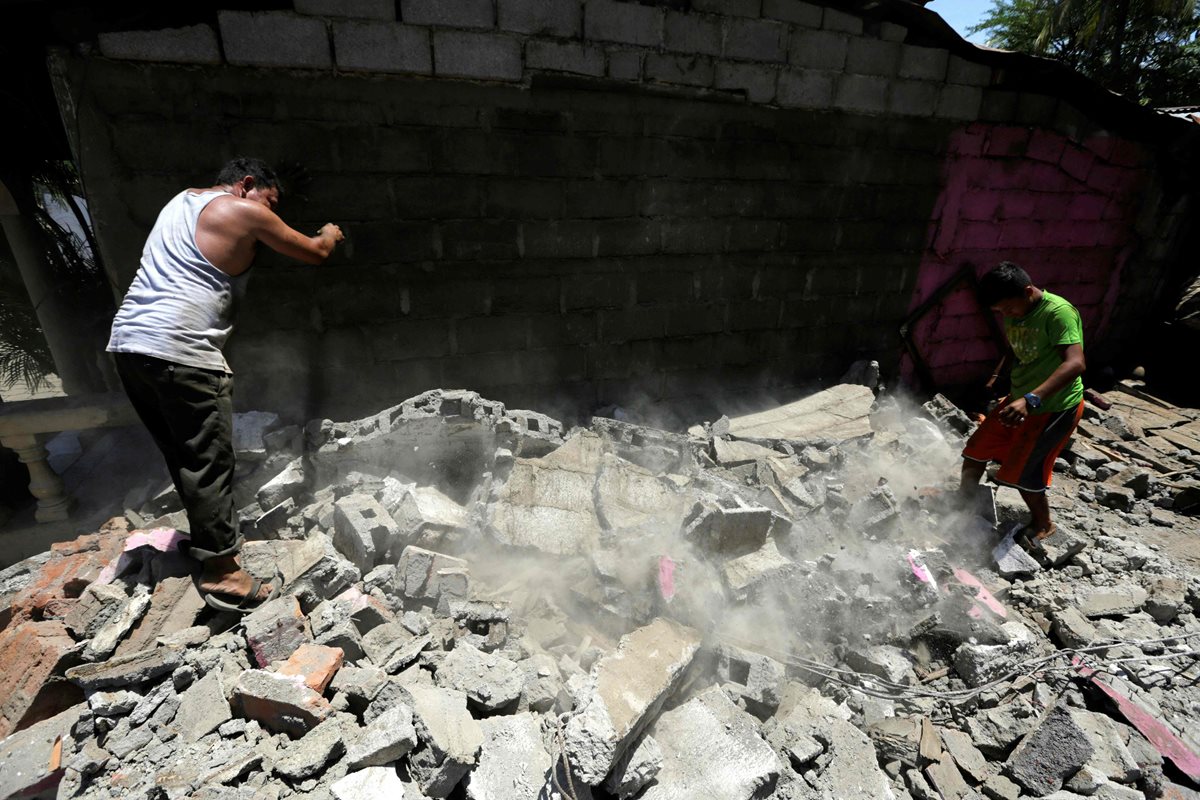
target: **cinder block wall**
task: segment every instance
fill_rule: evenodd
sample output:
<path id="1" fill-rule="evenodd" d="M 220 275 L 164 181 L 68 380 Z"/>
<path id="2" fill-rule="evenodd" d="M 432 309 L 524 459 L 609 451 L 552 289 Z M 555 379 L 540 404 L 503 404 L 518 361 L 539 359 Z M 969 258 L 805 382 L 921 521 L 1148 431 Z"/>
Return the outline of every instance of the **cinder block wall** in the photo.
<path id="1" fill-rule="evenodd" d="M 230 352 L 240 406 L 279 410 L 292 417 L 360 415 L 433 386 L 472 388 L 513 405 L 588 407 L 644 395 L 667 397 L 778 388 L 837 374 L 854 358 L 875 357 L 891 372 L 899 366 L 898 324 L 952 261 L 934 245 L 950 214 L 975 220 L 985 201 L 947 204 L 967 127 L 979 119 L 1079 140 L 1099 127 L 1061 101 L 991 88 L 992 70 L 939 49 L 905 44 L 906 29 L 793 0 L 694 1 L 688 12 L 609 0 L 474 0 L 464 3 L 297 0 L 296 12 L 222 12 L 216 26 L 102 35 L 99 55 L 59 54 L 52 59 L 106 260 L 121 291 L 132 278 L 143 239 L 163 203 L 184 186 L 206 186 L 219 163 L 238 153 L 303 164 L 310 179 L 283 208 L 285 219 L 305 231 L 332 220 L 347 229 L 349 243 L 321 268 L 298 267 L 263 253 L 255 267 Z M 1045 235 L 968 247 L 981 269 L 1002 258 L 1090 245 Z M 946 368 L 968 366 L 980 355 L 961 347 Z M 946 329 L 921 334 L 935 349 Z M 1137 215 L 1133 197 L 1121 225 Z"/>

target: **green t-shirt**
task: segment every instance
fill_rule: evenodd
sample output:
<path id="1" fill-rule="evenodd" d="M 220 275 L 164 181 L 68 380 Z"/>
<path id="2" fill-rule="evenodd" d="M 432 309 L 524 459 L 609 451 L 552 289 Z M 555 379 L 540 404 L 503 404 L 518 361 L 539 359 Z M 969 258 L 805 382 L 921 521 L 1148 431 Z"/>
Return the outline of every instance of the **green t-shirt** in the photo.
<path id="1" fill-rule="evenodd" d="M 1083 343 L 1081 319 L 1077 310 L 1066 299 L 1043 290 L 1042 300 L 1023 318 L 1004 318 L 1005 332 L 1016 358 L 1011 374 L 1011 397 L 1016 398 L 1032 391 L 1050 376 L 1063 362 L 1059 350 L 1060 346 Z M 1052 396 L 1044 398 L 1040 413 L 1059 412 L 1075 407 L 1083 398 L 1083 384 L 1081 378 L 1077 377 L 1070 384 Z"/>

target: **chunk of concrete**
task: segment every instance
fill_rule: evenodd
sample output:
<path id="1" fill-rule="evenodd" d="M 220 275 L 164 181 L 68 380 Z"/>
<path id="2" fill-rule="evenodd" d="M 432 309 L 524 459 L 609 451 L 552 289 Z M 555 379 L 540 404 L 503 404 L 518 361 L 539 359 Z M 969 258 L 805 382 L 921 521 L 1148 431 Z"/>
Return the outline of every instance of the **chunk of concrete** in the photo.
<path id="1" fill-rule="evenodd" d="M 648 734 L 642 736 L 637 745 L 628 749 L 615 765 L 604 785 L 605 790 L 623 800 L 629 800 L 654 780 L 662 769 L 663 755 L 662 749 L 654 738 Z"/>
<path id="2" fill-rule="evenodd" d="M 333 540 L 335 547 L 363 573 L 370 571 L 385 552 L 401 538 L 401 531 L 387 511 L 373 496 L 365 494 L 350 494 L 336 501 L 334 505 L 335 532 Z"/>
<path id="3" fill-rule="evenodd" d="M 195 742 L 218 728 L 233 717 L 221 679 L 220 672 L 211 672 L 194 683 L 180 695 L 180 705 L 172 724 L 183 742 Z"/>
<path id="4" fill-rule="evenodd" d="M 1108 780 L 1123 784 L 1134 784 L 1142 778 L 1142 769 L 1125 744 L 1123 732 L 1120 725 L 1106 715 L 1088 711 L 1083 709 L 1071 709 L 1071 715 L 1074 721 L 1085 734 L 1093 749 L 1093 753 L 1088 760 L 1088 766 Z"/>
<path id="5" fill-rule="evenodd" d="M 699 632 L 660 617 L 649 624 L 622 637 L 616 651 L 600 659 L 591 669 L 584 695 L 574 716 L 567 722 L 564 746 L 576 775 L 589 785 L 598 785 L 672 692 L 693 660 L 702 642 Z"/>
<path id="6" fill-rule="evenodd" d="M 767 508 L 750 504 L 735 495 L 727 498 L 708 494 L 700 496 L 684 519 L 683 536 L 709 553 L 725 557 L 742 555 L 756 551 L 767 543 L 768 537 L 777 523 L 777 516 Z"/>
<path id="7" fill-rule="evenodd" d="M 960 769 L 977 783 L 982 783 L 995 772 L 987 760 L 974 744 L 969 734 L 954 729 L 944 728 L 940 732 L 943 745 L 952 757 Z"/>
<path id="8" fill-rule="evenodd" d="M 329 762 L 340 757 L 345 751 L 345 746 L 342 729 L 337 719 L 327 719 L 306 733 L 297 741 L 291 743 L 274 765 L 274 772 L 291 781 L 301 781 L 322 773 Z"/>
<path id="9" fill-rule="evenodd" d="M 303 679 L 298 676 L 285 676 L 258 670 L 246 670 L 239 678 L 233 692 L 233 697 L 246 719 L 256 720 L 266 728 L 275 732 L 284 732 L 294 736 L 301 736 L 331 715 L 333 709 L 323 697 L 304 684 Z"/>
<path id="10" fill-rule="evenodd" d="M 372 720 L 360 733 L 349 749 L 347 760 L 351 769 L 385 765 L 400 759 L 417 746 L 417 735 L 414 727 L 412 710 L 406 705 L 394 705 Z"/>
<path id="11" fill-rule="evenodd" d="M 749 701 L 768 714 L 778 708 L 785 672 L 783 665 L 769 657 L 727 644 L 721 644 L 717 649 L 717 661 L 716 670 L 719 680 L 727 686 L 732 685 L 743 698 Z"/>
<path id="12" fill-rule="evenodd" d="M 258 667 L 265 667 L 276 661 L 288 659 L 301 645 L 310 641 L 304 617 L 297 598 L 291 594 L 266 602 L 244 618 L 245 639 Z"/>
<path id="13" fill-rule="evenodd" d="M 447 591 L 455 597 L 465 597 L 465 590 L 469 590 L 469 582 L 465 588 L 456 577 L 463 571 L 469 572 L 469 565 L 465 560 L 414 546 L 408 546 L 403 550 L 397 564 L 394 581 L 396 588 L 404 597 L 415 600 L 427 599 L 438 600 Z"/>
<path id="14" fill-rule="evenodd" d="M 80 703 L 0 740 L 0 776 L 0 798 L 52 797 L 64 774 L 66 761 L 61 752 L 55 757 L 57 744 L 61 739 L 68 745 L 72 729 L 88 709 L 86 704 Z"/>
<path id="15" fill-rule="evenodd" d="M 414 724 L 421 747 L 409 755 L 409 770 L 423 792 L 431 797 L 439 798 L 448 796 L 475 764 L 483 739 L 483 733 L 478 722 L 473 719 L 467 709 L 465 693 L 453 690 L 415 684 L 402 687 L 402 693 L 412 707 Z"/>
<path id="16" fill-rule="evenodd" d="M 264 512 L 274 508 L 288 500 L 299 501 L 305 490 L 306 486 L 302 459 L 298 458 L 288 463 L 281 471 L 263 485 L 256 494 L 256 499 L 260 507 Z"/>
<path id="17" fill-rule="evenodd" d="M 93 637 L 86 645 L 83 652 L 83 660 L 94 661 L 106 659 L 116 650 L 119 643 L 141 619 L 151 604 L 151 595 L 143 590 L 128 598 L 119 611 L 94 633 Z"/>
<path id="18" fill-rule="evenodd" d="M 870 435 L 872 431 L 869 418 L 870 410 L 875 401 L 874 393 L 867 387 L 849 384 L 841 384 L 792 403 L 757 413 L 729 419 L 728 433 L 742 439 L 838 442 Z M 691 435 L 701 436 L 705 433 L 699 425 L 689 429 Z"/>
<path id="19" fill-rule="evenodd" d="M 1088 619 L 1115 616 L 1126 616 L 1140 609 L 1148 600 L 1148 593 L 1140 586 L 1133 584 L 1121 584 L 1114 586 L 1095 589 L 1085 594 L 1078 606 L 1080 613 Z"/>
<path id="20" fill-rule="evenodd" d="M 1029 575 L 1035 573 L 1041 569 L 1040 563 L 1021 547 L 1015 540 L 1016 534 L 1024 527 L 1019 524 L 1011 529 L 1001 542 L 993 548 L 992 555 L 1000 575 L 1007 578 L 1018 575 Z"/>
<path id="21" fill-rule="evenodd" d="M 516 800 L 520 798 L 536 799 L 547 782 L 546 777 L 552 766 L 552 759 L 543 742 L 540 724 L 533 714 L 523 713 L 517 715 L 488 718 L 480 722 L 483 738 L 477 765 L 471 772 L 466 783 L 467 796 L 472 800 Z"/>
<path id="22" fill-rule="evenodd" d="M 96 583 L 92 582 L 84 589 L 77 602 L 63 620 L 67 628 L 80 640 L 90 639 L 109 621 L 118 615 L 128 600 L 128 594 L 118 585 Z"/>
<path id="23" fill-rule="evenodd" d="M 141 683 L 173 671 L 183 662 L 179 651 L 169 648 L 154 648 L 112 658 L 101 663 L 76 666 L 66 671 L 65 677 L 86 691 Z"/>
<path id="24" fill-rule="evenodd" d="M 773 586 L 782 586 L 796 573 L 797 565 L 781 553 L 773 538 L 769 539 L 759 550 L 726 561 L 721 568 L 721 573 L 724 584 L 731 598 L 737 601 L 747 600 L 767 590 Z"/>
<path id="25" fill-rule="evenodd" d="M 1068 607 L 1055 612 L 1051 616 L 1052 623 L 1051 632 L 1062 646 L 1068 648 L 1078 648 L 1088 646 L 1099 637 L 1097 630 L 1075 607 Z"/>
<path id="26" fill-rule="evenodd" d="M 510 660 L 494 653 L 485 653 L 468 643 L 461 642 L 442 659 L 435 672 L 435 682 L 440 686 L 464 692 L 470 704 L 483 712 L 496 712 L 516 703 L 524 685 L 524 676 L 519 666 Z"/>
<path id="27" fill-rule="evenodd" d="M 469 528 L 468 514 L 465 508 L 433 487 L 418 487 L 414 485 L 404 485 L 390 503 L 384 498 L 384 504 L 396 524 L 399 534 L 399 540 L 405 544 L 417 544 L 428 547 L 437 546 L 449 539 L 461 538 Z"/>
<path id="28" fill-rule="evenodd" d="M 971 735 L 973 743 L 986 755 L 993 759 L 1004 758 L 1013 744 L 1032 730 L 1036 722 L 1036 715 L 1031 707 L 1022 700 L 1012 703 L 982 710 L 966 720 L 967 732 Z"/>
<path id="29" fill-rule="evenodd" d="M 1062 788 L 1064 782 L 1086 764 L 1095 751 L 1085 732 L 1074 720 L 1069 709 L 1065 705 L 1055 704 L 1038 719 L 1033 730 L 1023 739 L 1004 764 L 1006 773 L 1027 791 L 1037 796 L 1045 796 Z"/>
<path id="30" fill-rule="evenodd" d="M 1060 522 L 1054 534 L 1046 539 L 1034 540 L 1033 544 L 1035 556 L 1051 567 L 1057 567 L 1061 566 L 1088 547 L 1088 541 L 1076 533 L 1072 529 Z"/>
<path id="31" fill-rule="evenodd" d="M 406 785 L 401 779 L 394 766 L 376 766 L 351 772 L 339 779 L 330 786 L 329 791 L 338 800 L 378 800 L 385 797 L 391 800 L 401 800 L 409 797 L 419 800 L 411 790 L 406 791 Z"/>
<path id="32" fill-rule="evenodd" d="M 651 733 L 662 752 L 662 768 L 641 796 L 644 800 L 746 800 L 769 795 L 783 767 L 776 754 L 761 736 L 755 719 L 737 707 L 720 688 L 713 687 L 684 704 L 662 714 L 654 724 Z"/>
<path id="33" fill-rule="evenodd" d="M 868 535 L 883 532 L 889 524 L 898 518 L 900 513 L 899 502 L 889 487 L 880 485 L 852 505 L 847 518 L 847 525 L 856 531 Z"/>
<path id="34" fill-rule="evenodd" d="M 1000 627 L 1010 635 L 1009 643 L 991 645 L 967 643 L 959 646 L 955 651 L 953 657 L 953 666 L 956 673 L 971 686 L 978 687 L 1003 677 L 1015 670 L 1019 663 L 1030 656 L 1035 650 L 1035 641 L 1029 631 L 1018 623 L 1009 622 Z"/>
<path id="35" fill-rule="evenodd" d="M 857 671 L 877 676 L 895 684 L 902 684 L 915 679 L 911 659 L 899 648 L 889 645 L 854 646 L 847 650 L 844 659 L 851 668 Z"/>
<path id="36" fill-rule="evenodd" d="M 207 607 L 192 578 L 188 577 L 164 577 L 157 582 L 151 595 L 149 608 L 129 634 L 117 647 L 116 655 L 124 655 L 151 647 L 162 637 L 167 637 L 194 626 L 201 614 Z"/>

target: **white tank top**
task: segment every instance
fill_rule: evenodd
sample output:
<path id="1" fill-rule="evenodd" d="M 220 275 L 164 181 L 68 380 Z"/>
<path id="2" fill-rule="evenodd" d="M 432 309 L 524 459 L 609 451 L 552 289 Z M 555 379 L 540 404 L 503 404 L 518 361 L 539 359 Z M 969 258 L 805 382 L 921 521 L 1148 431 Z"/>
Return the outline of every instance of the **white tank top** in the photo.
<path id="1" fill-rule="evenodd" d="M 219 270 L 202 255 L 196 244 L 195 235 L 197 218 L 208 203 L 226 193 L 217 189 L 198 193 L 183 191 L 165 205 L 147 239 L 137 273 L 114 319 L 107 351 L 142 354 L 189 366 L 231 372 L 222 351 L 233 326 L 232 321 L 239 301 L 244 292 L 248 271 L 234 277 Z"/>

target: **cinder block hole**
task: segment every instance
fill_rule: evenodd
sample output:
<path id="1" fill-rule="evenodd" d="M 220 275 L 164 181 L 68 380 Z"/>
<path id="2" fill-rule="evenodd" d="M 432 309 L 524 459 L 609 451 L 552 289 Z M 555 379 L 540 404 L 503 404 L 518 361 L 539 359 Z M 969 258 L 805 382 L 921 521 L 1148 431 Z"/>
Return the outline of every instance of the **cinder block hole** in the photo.
<path id="1" fill-rule="evenodd" d="M 633 446 L 640 447 L 644 446 L 646 441 L 645 436 L 640 433 L 635 432 L 631 436 L 631 443 Z"/>
<path id="2" fill-rule="evenodd" d="M 369 519 L 375 518 L 376 514 L 373 509 L 362 509 L 360 512 L 362 517 Z"/>
<path id="3" fill-rule="evenodd" d="M 525 420 L 527 429 L 530 431 L 536 432 L 540 431 L 540 426 L 538 420 L 533 418 L 529 418 Z"/>
<path id="4" fill-rule="evenodd" d="M 490 622 L 475 620 L 466 620 L 465 627 L 470 633 L 484 637 L 488 636 L 490 632 L 491 626 Z"/>
<path id="5" fill-rule="evenodd" d="M 443 400 L 441 407 L 441 412 L 442 416 L 460 416 L 462 413 L 462 401 L 458 399 Z"/>
<path id="6" fill-rule="evenodd" d="M 730 681 L 740 685 L 747 685 L 749 677 L 750 669 L 750 663 L 731 658 L 729 668 Z"/>

